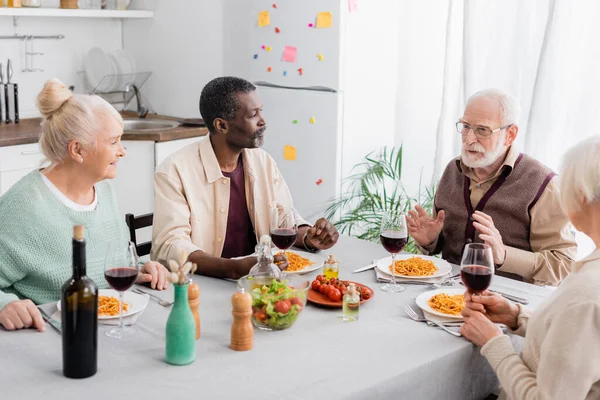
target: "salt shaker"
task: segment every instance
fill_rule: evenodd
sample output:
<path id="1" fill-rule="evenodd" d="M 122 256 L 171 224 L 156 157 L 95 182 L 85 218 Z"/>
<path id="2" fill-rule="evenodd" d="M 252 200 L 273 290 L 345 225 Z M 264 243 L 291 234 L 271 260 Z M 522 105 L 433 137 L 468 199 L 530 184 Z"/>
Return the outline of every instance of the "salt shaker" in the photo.
<path id="1" fill-rule="evenodd" d="M 200 339 L 200 321 L 199 312 L 200 298 L 199 300 L 200 291 L 199 286 L 194 282 L 190 280 L 190 284 L 188 286 L 188 302 L 195 320 L 196 326 L 196 340 Z"/>
<path id="2" fill-rule="evenodd" d="M 232 297 L 232 314 L 234 319 L 231 330 L 231 341 L 230 345 L 231 349 L 238 351 L 244 351 L 251 350 L 253 346 L 253 326 L 251 321 L 252 309 L 252 299 L 249 293 L 246 293 L 243 289 L 235 293 Z"/>

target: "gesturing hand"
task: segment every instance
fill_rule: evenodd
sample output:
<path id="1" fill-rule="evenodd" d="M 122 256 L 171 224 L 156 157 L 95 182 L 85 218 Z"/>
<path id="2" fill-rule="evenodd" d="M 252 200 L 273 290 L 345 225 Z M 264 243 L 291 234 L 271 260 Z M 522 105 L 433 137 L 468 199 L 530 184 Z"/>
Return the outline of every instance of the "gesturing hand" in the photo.
<path id="1" fill-rule="evenodd" d="M 339 233 L 335 227 L 326 218 L 321 218 L 315 223 L 316 224 L 307 231 L 306 243 L 316 249 L 323 250 L 333 247 L 337 242 L 339 238 Z"/>
<path id="2" fill-rule="evenodd" d="M 436 219 L 433 219 L 425 210 L 422 206 L 416 205 L 414 210 L 409 211 L 408 216 L 406 217 L 408 232 L 418 245 L 422 247 L 426 246 L 434 242 L 439 236 L 443 227 L 445 217 L 445 213 L 442 209 L 438 214 Z"/>
<path id="3" fill-rule="evenodd" d="M 504 262 L 506 254 L 506 249 L 503 243 L 502 238 L 498 230 L 495 228 L 493 220 L 490 216 L 480 211 L 475 211 L 472 217 L 476 220 L 473 223 L 474 228 L 480 233 L 478 237 L 491 247 L 495 264 L 502 265 Z"/>

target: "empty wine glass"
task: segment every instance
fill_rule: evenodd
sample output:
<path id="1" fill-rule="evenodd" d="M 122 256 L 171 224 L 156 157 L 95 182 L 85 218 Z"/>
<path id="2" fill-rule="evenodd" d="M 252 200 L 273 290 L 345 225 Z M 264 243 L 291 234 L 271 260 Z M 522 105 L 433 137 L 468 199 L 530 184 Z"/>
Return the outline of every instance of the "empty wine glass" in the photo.
<path id="1" fill-rule="evenodd" d="M 489 245 L 482 243 L 470 243 L 465 246 L 461 262 L 461 278 L 464 285 L 468 288 L 471 293 L 475 294 L 483 292 L 490 286 L 494 270 L 494 264 L 492 251 Z"/>
<path id="2" fill-rule="evenodd" d="M 408 242 L 408 237 L 405 214 L 391 211 L 386 211 L 382 218 L 380 232 L 380 237 L 381 243 L 386 250 L 391 253 L 392 263 L 391 262 L 392 270 L 392 282 L 381 285 L 380 287 L 383 291 L 390 292 L 401 292 L 405 290 L 405 287 L 397 284 L 396 279 L 396 275 L 395 260 L 396 254 L 403 250 Z"/>
<path id="3" fill-rule="evenodd" d="M 106 331 L 106 335 L 111 337 L 120 339 L 129 336 L 134 333 L 133 329 L 125 328 L 123 324 L 123 302 L 124 292 L 128 290 L 136 281 L 139 273 L 138 259 L 135 246 L 131 241 L 126 244 L 120 245 L 115 244 L 109 245 L 106 257 L 104 273 L 106 280 L 111 287 L 119 293 L 119 326 Z"/>

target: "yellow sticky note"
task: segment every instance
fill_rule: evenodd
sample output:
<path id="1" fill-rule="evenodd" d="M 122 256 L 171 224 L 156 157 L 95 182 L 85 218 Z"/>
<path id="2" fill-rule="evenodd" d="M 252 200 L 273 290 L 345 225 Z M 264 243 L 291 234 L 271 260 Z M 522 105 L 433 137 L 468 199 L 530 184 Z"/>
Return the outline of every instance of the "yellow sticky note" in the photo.
<path id="1" fill-rule="evenodd" d="M 270 25 L 270 15 L 268 10 L 264 10 L 266 11 L 259 12 L 258 17 L 258 26 L 261 27 L 267 26 Z"/>
<path id="2" fill-rule="evenodd" d="M 329 12 L 319 12 L 317 18 L 317 25 L 316 23 L 317 28 L 330 28 L 332 25 L 332 14 Z"/>
<path id="3" fill-rule="evenodd" d="M 268 52 L 270 52 L 272 49 L 272 47 L 270 46 L 266 46 L 265 50 Z"/>
<path id="4" fill-rule="evenodd" d="M 322 61 L 324 58 L 322 54 L 318 54 L 317 56 L 319 61 Z"/>
<path id="5" fill-rule="evenodd" d="M 315 124 L 315 118 L 313 117 L 311 117 L 309 121 L 311 124 Z"/>
<path id="6" fill-rule="evenodd" d="M 292 161 L 296 160 L 296 149 L 294 146 L 286 145 L 284 147 L 284 159 L 287 160 Z"/>

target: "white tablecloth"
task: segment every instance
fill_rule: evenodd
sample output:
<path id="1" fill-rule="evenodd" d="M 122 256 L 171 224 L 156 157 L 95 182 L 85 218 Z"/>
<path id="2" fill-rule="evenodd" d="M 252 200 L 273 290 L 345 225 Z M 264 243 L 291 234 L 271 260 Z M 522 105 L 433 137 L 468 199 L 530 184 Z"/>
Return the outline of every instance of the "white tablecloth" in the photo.
<path id="1" fill-rule="evenodd" d="M 197 276 L 193 278 L 201 288 L 200 312 L 202 335 L 197 344 L 197 360 L 189 366 L 177 367 L 165 364 L 165 325 L 170 309 L 161 307 L 152 299 L 136 325 L 138 332 L 131 340 L 117 340 L 104 336 L 105 325 L 99 328 L 99 369 L 97 375 L 84 380 L 72 380 L 62 377 L 61 337 L 49 325 L 43 334 L 32 330 L 8 332 L 0 328 L 0 399 L 145 399 L 308 399 L 482 399 L 497 387 L 497 379 L 478 349 L 463 338 L 456 338 L 437 328 L 409 320 L 400 306 L 414 303 L 414 298 L 427 289 L 421 286 L 408 286 L 404 293 L 386 293 L 379 290 L 373 270 L 351 275 L 351 271 L 387 255 L 381 246 L 343 236 L 339 244 L 330 251 L 341 261 L 340 277 L 369 285 L 375 292 L 374 298 L 360 308 L 360 320 L 351 324 L 338 320 L 339 310 L 322 309 L 309 305 L 293 328 L 278 332 L 255 331 L 253 351 L 237 352 L 228 349 L 232 319 L 230 298 L 236 287 L 233 282 Z M 518 296 L 527 293 L 533 307 L 552 293 L 548 289 L 495 277 L 495 283 L 514 290 Z M 173 299 L 172 289 L 154 294 Z M 52 305 L 48 305 L 48 311 L 53 312 Z"/>

